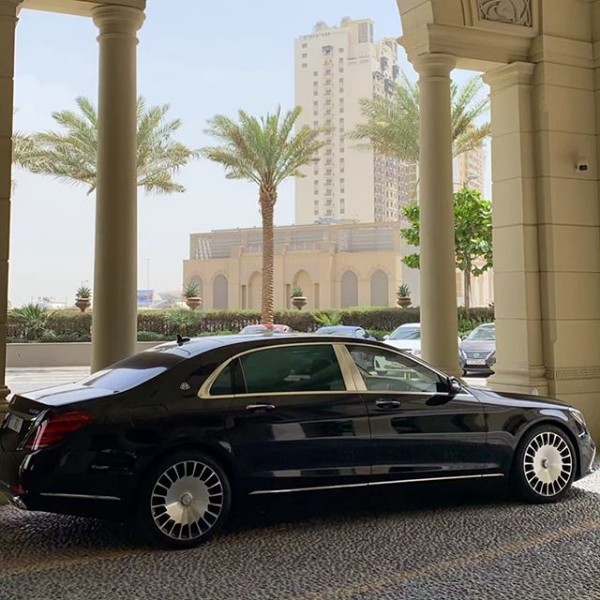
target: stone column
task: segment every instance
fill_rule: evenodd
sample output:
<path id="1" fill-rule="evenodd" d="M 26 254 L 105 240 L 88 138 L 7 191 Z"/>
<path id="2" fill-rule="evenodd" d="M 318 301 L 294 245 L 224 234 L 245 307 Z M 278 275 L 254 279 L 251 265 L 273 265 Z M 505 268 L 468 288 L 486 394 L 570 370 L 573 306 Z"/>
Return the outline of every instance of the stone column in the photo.
<path id="1" fill-rule="evenodd" d="M 137 146 L 136 142 L 137 128 L 136 120 L 137 84 L 136 62 L 137 32 L 144 20 L 144 11 L 128 7 L 103 5 L 92 9 L 93 20 L 100 32 L 98 39 L 100 47 L 99 81 L 98 172 L 96 220 L 94 294 L 93 302 L 92 371 L 98 370 L 135 352 L 136 348 L 137 308 Z"/>
<path id="2" fill-rule="evenodd" d="M 12 146 L 13 112 L 14 96 L 13 91 L 15 32 L 18 10 L 21 0 L 0 0 L 0 413 L 2 412 L 9 390 L 5 383 L 7 321 L 9 252 L 10 242 L 10 202 L 12 183 Z"/>
<path id="3" fill-rule="evenodd" d="M 419 161 L 420 241 L 420 291 L 422 351 L 424 359 L 453 376 L 461 374 L 458 363 L 458 336 L 454 241 L 453 184 L 451 124 L 450 74 L 455 65 L 455 57 L 442 54 L 431 54 L 417 57 L 412 63 L 419 74 L 420 104 L 420 157 Z"/>
<path id="4" fill-rule="evenodd" d="M 540 296 L 540 269 L 534 140 L 532 116 L 532 81 L 535 65 L 529 63 L 517 62 L 486 73 L 484 79 L 491 87 L 493 211 L 494 275 L 497 362 L 494 375 L 490 380 L 491 387 L 501 390 L 515 390 L 525 393 L 548 394 L 542 347 L 542 320 Z"/>

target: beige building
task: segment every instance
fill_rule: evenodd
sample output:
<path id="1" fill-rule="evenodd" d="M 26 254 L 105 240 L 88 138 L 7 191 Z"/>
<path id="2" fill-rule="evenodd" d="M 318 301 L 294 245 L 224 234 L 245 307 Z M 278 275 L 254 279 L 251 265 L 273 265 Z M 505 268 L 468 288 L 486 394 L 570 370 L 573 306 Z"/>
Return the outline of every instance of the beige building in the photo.
<path id="1" fill-rule="evenodd" d="M 319 225 L 279 227 L 275 228 L 275 308 L 290 308 L 290 294 L 294 286 L 300 286 L 308 300 L 307 308 L 336 308 L 358 306 L 394 306 L 396 302 L 396 291 L 402 280 L 403 265 L 401 261 L 399 223 L 377 223 L 371 224 Z M 222 230 L 204 234 L 192 234 L 190 241 L 190 260 L 184 261 L 184 281 L 193 280 L 199 284 L 206 309 L 246 308 L 260 310 L 261 290 L 262 230 L 258 228 Z"/>
<path id="2" fill-rule="evenodd" d="M 353 20 L 346 18 L 336 27 L 330 27 L 321 22 L 316 25 L 312 34 L 301 36 L 295 43 L 295 84 L 296 104 L 304 109 L 297 124 L 322 128 L 325 143 L 315 164 L 305 170 L 306 177 L 296 180 L 296 208 L 295 223 L 305 225 L 325 219 L 339 219 L 363 222 L 396 221 L 399 216 L 399 203 L 409 196 L 409 182 L 403 163 L 397 159 L 376 155 L 372 150 L 346 138 L 362 119 L 359 104 L 360 99 L 390 95 L 399 73 L 396 42 L 393 38 L 374 42 L 373 22 L 369 19 Z"/>
<path id="3" fill-rule="evenodd" d="M 597 439 L 600 434 L 600 214 L 598 206 L 600 154 L 600 0 L 397 0 L 404 32 L 401 42 L 419 75 L 421 103 L 420 197 L 422 220 L 421 251 L 421 316 L 424 359 L 457 375 L 457 333 L 452 204 L 453 181 L 450 108 L 450 74 L 457 67 L 482 71 L 491 88 L 491 100 L 497 350 L 496 374 L 489 383 L 493 388 L 554 395 L 583 409 Z M 135 351 L 137 258 L 136 123 L 136 59 L 137 31 L 144 22 L 145 0 L 0 0 L 0 376 L 4 375 L 11 190 L 11 144 L 13 113 L 14 42 L 19 10 L 26 8 L 77 14 L 93 19 L 99 34 L 99 148 L 93 348 L 92 369 L 97 369 Z M 0 392 L 4 397 L 9 391 L 0 380 Z"/>

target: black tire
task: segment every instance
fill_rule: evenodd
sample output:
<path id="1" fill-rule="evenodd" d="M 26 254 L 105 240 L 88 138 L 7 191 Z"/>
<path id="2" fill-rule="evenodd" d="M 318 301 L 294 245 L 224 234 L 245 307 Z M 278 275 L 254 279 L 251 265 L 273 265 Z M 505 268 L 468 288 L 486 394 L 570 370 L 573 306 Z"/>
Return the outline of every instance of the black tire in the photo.
<path id="1" fill-rule="evenodd" d="M 146 475 L 140 487 L 135 518 L 137 528 L 140 533 L 150 544 L 164 548 L 183 549 L 194 547 L 205 542 L 218 532 L 227 520 L 231 508 L 232 494 L 230 482 L 223 468 L 210 456 L 202 452 L 189 450 L 174 453 L 160 460 Z"/>
<path id="2" fill-rule="evenodd" d="M 512 486 L 517 494 L 527 502 L 536 503 L 550 503 L 560 501 L 569 491 L 577 473 L 577 455 L 574 447 L 568 435 L 559 427 L 549 424 L 543 424 L 533 428 L 525 434 L 518 447 L 514 459 L 512 473 Z"/>

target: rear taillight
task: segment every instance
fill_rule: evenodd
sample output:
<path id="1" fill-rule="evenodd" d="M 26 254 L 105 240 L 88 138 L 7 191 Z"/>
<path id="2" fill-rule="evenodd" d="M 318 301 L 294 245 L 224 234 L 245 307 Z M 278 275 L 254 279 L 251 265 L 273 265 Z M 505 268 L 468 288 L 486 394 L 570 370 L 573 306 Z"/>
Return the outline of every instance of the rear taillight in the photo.
<path id="1" fill-rule="evenodd" d="M 59 442 L 66 438 L 70 434 L 83 428 L 95 420 L 94 416 L 82 411 L 73 411 L 60 414 L 52 415 L 41 423 L 36 429 L 34 434 L 26 444 L 25 448 L 33 451 L 50 446 Z"/>

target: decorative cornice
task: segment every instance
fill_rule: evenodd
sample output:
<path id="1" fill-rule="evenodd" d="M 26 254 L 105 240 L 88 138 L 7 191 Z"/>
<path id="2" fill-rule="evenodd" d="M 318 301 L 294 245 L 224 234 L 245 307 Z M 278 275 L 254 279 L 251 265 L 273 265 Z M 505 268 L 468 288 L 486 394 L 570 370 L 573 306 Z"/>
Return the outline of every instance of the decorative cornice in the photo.
<path id="1" fill-rule="evenodd" d="M 480 21 L 487 21 L 496 22 L 525 27 L 532 27 L 533 23 L 532 0 L 478 0 L 478 12 Z"/>
<path id="2" fill-rule="evenodd" d="M 579 367 L 557 368 L 547 368 L 546 375 L 547 379 L 552 380 L 568 380 L 591 379 L 600 379 L 600 367 L 595 367 L 592 366 L 588 367 Z"/>
<path id="3" fill-rule="evenodd" d="M 19 11 L 22 0 L 0 0 L 0 17 L 16 18 Z"/>

